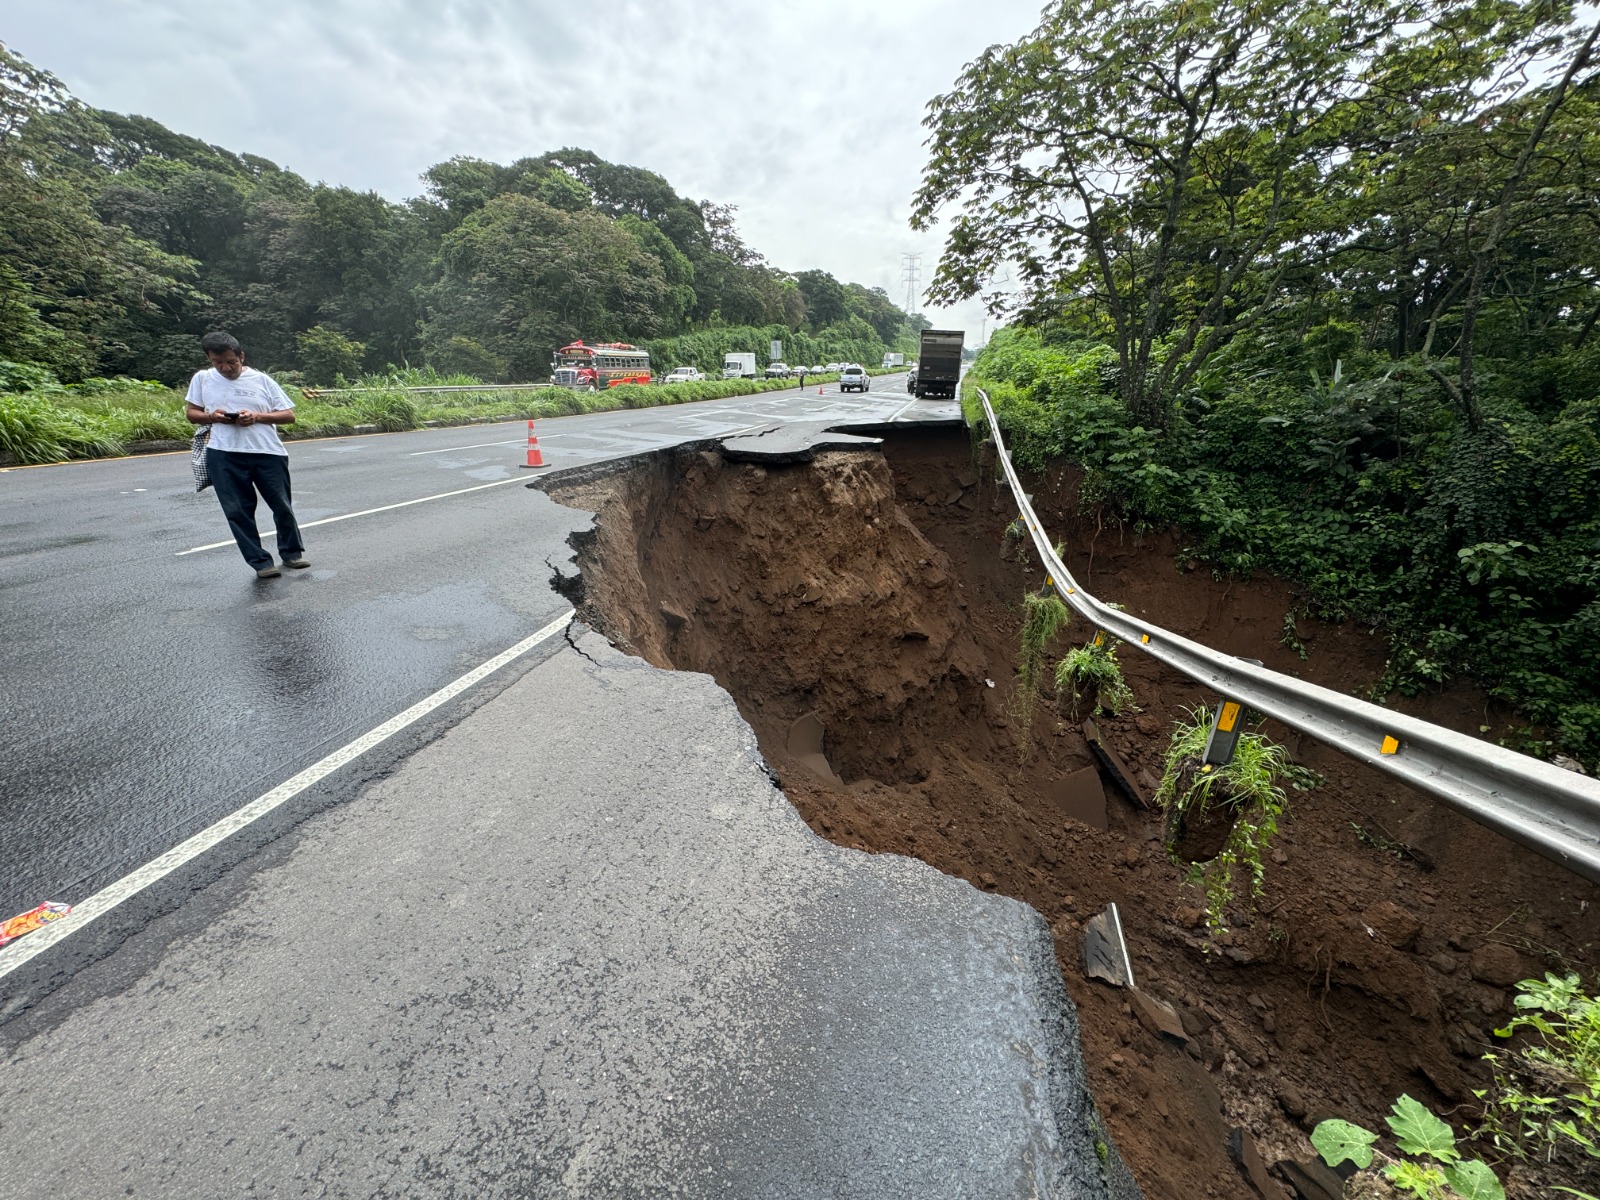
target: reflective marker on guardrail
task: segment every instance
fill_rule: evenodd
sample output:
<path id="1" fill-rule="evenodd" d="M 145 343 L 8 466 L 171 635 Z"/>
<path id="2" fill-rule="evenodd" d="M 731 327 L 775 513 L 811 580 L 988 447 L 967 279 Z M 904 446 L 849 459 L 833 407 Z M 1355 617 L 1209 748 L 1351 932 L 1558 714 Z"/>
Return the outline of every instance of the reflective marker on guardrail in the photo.
<path id="1" fill-rule="evenodd" d="M 1324 742 L 1343 753 L 1436 796 L 1478 822 L 1591 879 L 1600 883 L 1600 781 L 1223 653 L 1132 616 L 1081 591 L 1046 537 L 1012 464 L 986 391 L 977 390 L 1003 472 L 1045 571 L 1069 606 L 1096 625 L 1221 695 Z"/>

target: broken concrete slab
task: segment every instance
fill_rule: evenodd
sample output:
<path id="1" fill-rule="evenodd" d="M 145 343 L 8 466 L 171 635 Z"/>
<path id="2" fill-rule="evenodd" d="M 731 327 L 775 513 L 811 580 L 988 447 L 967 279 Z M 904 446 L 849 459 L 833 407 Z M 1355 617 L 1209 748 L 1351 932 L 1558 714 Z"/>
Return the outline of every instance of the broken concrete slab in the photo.
<path id="1" fill-rule="evenodd" d="M 820 452 L 836 450 L 879 450 L 883 442 L 880 438 L 835 431 L 824 423 L 797 423 L 776 426 L 747 435 L 724 439 L 721 443 L 722 454 L 731 461 L 759 463 L 771 465 L 809 462 Z"/>
<path id="2" fill-rule="evenodd" d="M 1118 987 L 1130 988 L 1135 986 L 1133 971 L 1122 930 L 1117 906 L 1113 902 L 1103 911 L 1088 919 L 1083 925 L 1085 974 Z"/>
<path id="3" fill-rule="evenodd" d="M 1242 1127 L 1235 1127 L 1229 1133 L 1229 1153 L 1243 1174 L 1263 1200 L 1287 1200 L 1287 1195 L 1281 1184 L 1272 1178 L 1259 1154 L 1253 1139 L 1248 1131 Z"/>
<path id="4" fill-rule="evenodd" d="M 1302 1161 L 1284 1158 L 1276 1164 L 1276 1169 L 1288 1182 L 1299 1200 L 1342 1200 L 1345 1180 L 1319 1160 Z"/>
<path id="5" fill-rule="evenodd" d="M 1154 809 L 1153 795 L 1147 795 L 1137 781 L 1134 773 L 1116 751 L 1104 740 L 1094 719 L 1088 719 L 1083 722 L 1082 732 L 1096 757 L 1112 780 L 1137 807 L 1146 810 Z"/>

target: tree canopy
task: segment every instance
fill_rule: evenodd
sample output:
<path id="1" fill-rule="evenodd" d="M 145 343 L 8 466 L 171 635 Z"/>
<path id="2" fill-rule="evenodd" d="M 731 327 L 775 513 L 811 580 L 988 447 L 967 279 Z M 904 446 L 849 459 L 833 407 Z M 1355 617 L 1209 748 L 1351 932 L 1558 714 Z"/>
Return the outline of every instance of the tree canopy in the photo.
<path id="1" fill-rule="evenodd" d="M 1032 36 L 985 52 L 929 110 L 931 154 L 913 218 L 921 228 L 956 210 L 930 295 L 949 302 L 986 293 L 994 311 L 1038 319 L 1068 312 L 1105 331 L 1118 352 L 1119 393 L 1129 411 L 1158 426 L 1198 386 L 1208 361 L 1237 336 L 1260 327 L 1356 320 L 1368 345 L 1381 342 L 1435 379 L 1474 425 L 1480 424 L 1481 314 L 1505 305 L 1525 329 L 1592 313 L 1600 254 L 1600 172 L 1595 169 L 1595 26 L 1575 23 L 1573 5 L 1545 0 L 1480 0 L 1472 4 L 1355 0 L 1337 5 L 1281 0 L 1091 0 L 1053 5 Z M 1018 288 L 995 288 L 1015 270 Z"/>
<path id="2" fill-rule="evenodd" d="M 930 154 L 913 219 L 924 228 L 950 218 L 931 297 L 948 302 L 978 295 L 1012 323 L 979 355 L 970 380 L 987 388 L 1023 462 L 1037 469 L 1069 456 L 1084 470 L 1081 501 L 1105 518 L 1179 528 L 1184 552 L 1238 573 L 1269 568 L 1299 585 L 1285 640 L 1305 613 L 1381 624 L 1393 653 L 1376 695 L 1429 688 L 1464 670 L 1528 721 L 1510 740 L 1537 753 L 1565 752 L 1600 767 L 1600 481 L 1600 59 L 1594 8 L 1550 0 L 1343 0 L 1086 0 L 1053 4 L 1030 36 L 980 55 L 928 112 Z"/>
<path id="3" fill-rule="evenodd" d="M 739 237 L 734 207 L 682 197 L 662 175 L 569 147 L 503 164 L 458 155 L 422 172 L 422 194 L 402 203 L 335 184 L 313 184 L 265 159 L 212 146 L 146 118 L 96 110 L 74 99 L 56 78 L 0 46 L 0 354 L 0 359 L 44 364 L 67 381 L 112 373 L 177 383 L 196 367 L 198 333 L 217 326 L 234 332 L 263 367 L 299 372 L 308 383 L 407 363 L 518 381 L 544 377 L 553 349 L 573 339 L 642 341 L 732 327 L 768 328 L 855 345 L 904 341 L 912 324 L 881 292 L 807 271 L 824 282 L 814 308 L 795 276 L 772 267 Z"/>

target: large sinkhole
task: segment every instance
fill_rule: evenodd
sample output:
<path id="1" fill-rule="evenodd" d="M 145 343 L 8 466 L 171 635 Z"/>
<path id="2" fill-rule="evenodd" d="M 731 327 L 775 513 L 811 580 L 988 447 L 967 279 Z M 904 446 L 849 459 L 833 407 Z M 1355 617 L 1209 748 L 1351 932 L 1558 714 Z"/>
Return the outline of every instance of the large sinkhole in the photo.
<path id="1" fill-rule="evenodd" d="M 581 579 L 564 581 L 586 620 L 621 648 L 663 668 L 710 673 L 735 699 L 786 794 L 815 831 L 846 847 L 913 855 L 948 873 L 1036 906 L 1051 923 L 1069 992 L 1080 1008 L 1091 1083 L 1119 1147 L 1148 1197 L 1260 1195 L 1230 1151 L 1244 1131 L 1266 1164 L 1313 1158 L 1305 1133 L 1320 1116 L 1338 1115 L 1373 1126 L 1402 1091 L 1447 1112 L 1471 1104 L 1490 1030 L 1508 1007 L 1510 975 L 1538 967 L 1536 947 L 1581 966 L 1600 937 L 1596 889 L 1334 752 L 1279 731 L 1295 759 L 1327 779 L 1301 798 L 1276 848 L 1261 903 L 1233 914 L 1227 940 L 1205 944 L 1199 893 L 1162 849 L 1160 820 L 1101 779 L 1079 726 L 1043 695 L 1025 732 L 1013 696 L 1023 596 L 1044 581 L 1024 543 L 1006 533 L 1016 510 L 991 467 L 976 460 L 965 429 L 889 429 L 880 450 L 833 451 L 786 466 L 728 461 L 716 446 L 655 452 L 594 478 L 549 481 L 554 499 L 597 513 L 594 530 L 576 538 Z M 1381 672 L 1386 649 L 1370 629 L 1322 624 L 1297 616 L 1300 597 L 1279 580 L 1218 580 L 1187 556 L 1176 534 L 1136 534 L 1079 503 L 1076 476 L 1064 469 L 1031 482 L 1036 506 L 1084 586 L 1178 632 L 1337 688 L 1369 687 Z M 1121 658 L 1141 712 L 1100 720 L 1100 731 L 1146 793 L 1154 791 L 1172 721 L 1214 697 L 1129 648 Z M 1113 900 L 1120 906 L 1140 986 L 1172 1003 L 1182 1017 L 1186 1045 L 1158 1035 L 1119 992 L 1084 978 L 1080 957 L 1081 921 Z M 1458 688 L 1411 704 L 1417 715 L 1468 730 L 1510 717 Z M 1077 621 L 1056 639 L 1056 655 L 1094 634 Z"/>

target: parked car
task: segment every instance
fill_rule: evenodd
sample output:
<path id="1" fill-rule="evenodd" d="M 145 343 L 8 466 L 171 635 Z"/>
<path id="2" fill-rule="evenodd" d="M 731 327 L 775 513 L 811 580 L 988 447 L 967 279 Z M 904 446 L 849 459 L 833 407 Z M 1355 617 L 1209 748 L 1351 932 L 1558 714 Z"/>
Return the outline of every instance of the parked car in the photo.
<path id="1" fill-rule="evenodd" d="M 870 387 L 870 378 L 864 368 L 854 364 L 843 367 L 840 374 L 839 387 L 841 392 L 852 391 L 867 392 Z"/>
<path id="2" fill-rule="evenodd" d="M 697 382 L 704 381 L 706 377 L 701 371 L 694 367 L 682 366 L 673 369 L 660 381 L 664 384 L 687 382 Z"/>
<path id="3" fill-rule="evenodd" d="M 831 362 L 825 367 L 826 372 L 835 373 L 839 371 L 843 364 L 836 362 Z"/>
<path id="4" fill-rule="evenodd" d="M 828 369 L 823 365 L 816 365 L 811 368 L 810 373 L 815 374 L 821 374 L 826 373 Z"/>
<path id="5" fill-rule="evenodd" d="M 790 368 L 784 362 L 773 362 L 765 369 L 765 376 L 770 379 L 773 378 L 787 378 L 791 373 Z"/>

